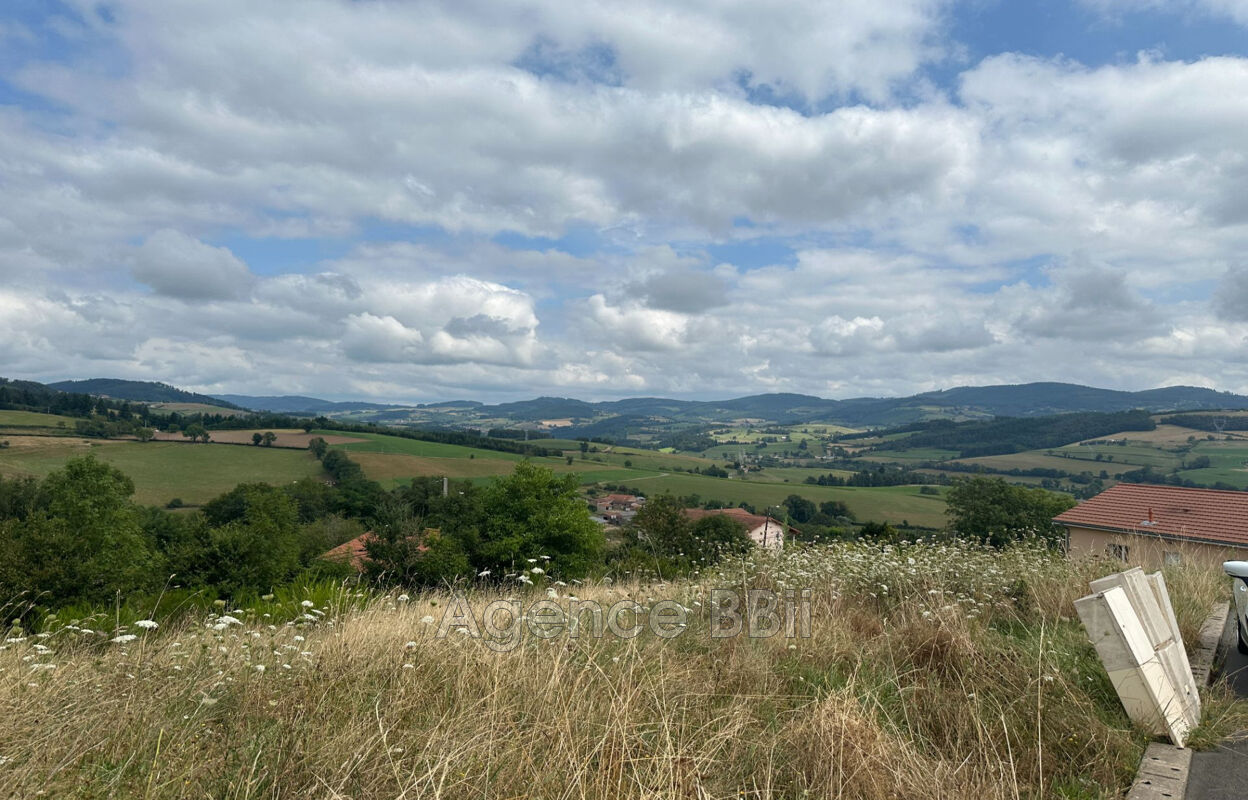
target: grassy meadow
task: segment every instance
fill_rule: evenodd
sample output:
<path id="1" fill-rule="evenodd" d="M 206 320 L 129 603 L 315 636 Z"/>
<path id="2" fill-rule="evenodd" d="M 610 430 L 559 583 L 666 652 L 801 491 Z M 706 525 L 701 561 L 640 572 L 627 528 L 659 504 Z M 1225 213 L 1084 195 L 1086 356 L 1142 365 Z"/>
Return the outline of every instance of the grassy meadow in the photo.
<path id="1" fill-rule="evenodd" d="M 0 450 L 0 475 L 46 475 L 71 457 L 90 452 L 122 470 L 134 480 L 138 502 L 162 506 L 174 497 L 196 506 L 244 482 L 287 483 L 305 477 L 322 475 L 319 465 L 304 448 L 308 438 L 318 435 L 347 452 L 368 477 L 388 489 L 408 483 L 415 476 L 440 476 L 484 482 L 511 472 L 524 455 L 371 433 L 279 431 L 275 447 L 250 446 L 252 431 L 212 431 L 213 442 L 193 445 L 176 436 L 153 442 L 20 435 L 6 436 L 11 446 Z M 557 472 L 577 474 L 582 485 L 624 484 L 654 495 L 665 491 L 733 504 L 746 502 L 758 507 L 780 504 L 789 494 L 798 494 L 817 502 L 843 500 L 860 519 L 937 528 L 945 525 L 943 496 L 920 494 L 918 486 L 871 488 L 812 486 L 803 479 L 832 470 L 776 467 L 728 479 L 707 477 L 687 471 L 722 463 L 686 454 L 604 446 L 582 459 L 577 441 L 535 440 L 532 445 L 561 450 L 574 458 L 569 465 L 566 456 L 533 457 L 532 461 Z"/>
<path id="2" fill-rule="evenodd" d="M 10 630 L 0 650 L 0 796 L 192 798 L 395 798 L 399 797 L 754 798 L 852 797 L 867 800 L 918 799 L 1117 798 L 1129 783 L 1148 737 L 1131 727 L 1071 607 L 1091 579 L 1114 568 L 1103 562 L 1076 562 L 1022 545 L 1002 553 L 964 545 L 917 544 L 889 547 L 845 543 L 773 555 L 762 553 L 678 583 L 560 585 L 540 575 L 537 587 L 476 585 L 465 590 L 477 618 L 492 599 L 547 600 L 566 612 L 574 599 L 601 603 L 675 601 L 686 610 L 686 626 L 672 639 L 644 628 L 632 639 L 584 632 L 575 638 L 535 621 L 510 652 L 496 652 L 468 632 L 437 633 L 452 598 L 446 594 L 318 597 L 291 623 L 250 602 L 139 626 L 105 617 L 53 619 L 41 632 Z M 708 609 L 710 587 L 811 589 L 809 637 L 713 638 Z M 1194 631 L 1224 587 L 1216 577 L 1184 567 L 1167 574 L 1184 632 Z M 1215 692 L 1206 701 L 1207 714 L 1225 726 L 1244 723 Z"/>
<path id="3" fill-rule="evenodd" d="M 67 428 L 72 431 L 77 420 L 71 417 L 20 410 L 0 410 L 0 429 L 13 427 L 32 428 Z"/>
<path id="4" fill-rule="evenodd" d="M 279 485 L 307 477 L 323 476 L 320 464 L 308 452 L 285 449 L 167 442 L 146 442 L 40 437 L 26 437 L 22 441 L 12 440 L 9 448 L 0 449 L 0 474 L 9 477 L 28 475 L 41 477 L 62 466 L 70 458 L 90 453 L 121 470 L 135 482 L 135 501 L 145 504 L 162 505 L 177 497 L 189 505 L 201 504 L 245 482 L 264 482 Z"/>

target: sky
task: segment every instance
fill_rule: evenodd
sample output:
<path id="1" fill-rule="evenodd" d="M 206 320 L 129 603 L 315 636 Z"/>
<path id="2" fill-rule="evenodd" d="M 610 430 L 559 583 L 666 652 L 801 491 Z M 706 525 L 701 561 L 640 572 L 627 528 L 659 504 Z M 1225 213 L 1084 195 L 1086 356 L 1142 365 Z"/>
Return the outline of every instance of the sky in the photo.
<path id="1" fill-rule="evenodd" d="M 720 398 L 779 391 L 838 397 L 902 395 L 954 386 L 1057 380 L 1131 390 L 1186 383 L 1248 394 L 1248 0 L 630 0 L 412 0 L 6 0 L 0 7 L 0 376 L 38 380 L 102 377 L 160 380 L 196 391 L 416 402 L 456 398 L 494 401 L 536 396 Z"/>

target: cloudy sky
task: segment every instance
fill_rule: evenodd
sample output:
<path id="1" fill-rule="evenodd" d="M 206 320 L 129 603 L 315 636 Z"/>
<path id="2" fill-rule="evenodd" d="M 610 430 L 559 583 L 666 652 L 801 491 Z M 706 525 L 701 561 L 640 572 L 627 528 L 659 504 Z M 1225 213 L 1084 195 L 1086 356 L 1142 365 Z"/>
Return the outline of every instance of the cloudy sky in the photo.
<path id="1" fill-rule="evenodd" d="M 203 391 L 422 401 L 458 397 L 492 400 L 550 394 L 591 398 L 637 395 L 721 397 L 789 390 L 831 397 L 904 394 L 957 385 L 1060 379 L 1128 390 L 1183 383 L 1248 393 L 1248 0 L 506 0 L 268 0 L 5 0 L 0 9 L 0 375 L 40 380 L 104 376 L 160 380 Z"/>

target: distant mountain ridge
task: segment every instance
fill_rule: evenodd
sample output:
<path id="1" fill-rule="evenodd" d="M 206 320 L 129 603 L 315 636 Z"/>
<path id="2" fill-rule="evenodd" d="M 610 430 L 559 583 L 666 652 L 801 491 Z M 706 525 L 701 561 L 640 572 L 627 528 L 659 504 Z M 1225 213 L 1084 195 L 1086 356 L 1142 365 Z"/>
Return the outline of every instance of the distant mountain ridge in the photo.
<path id="1" fill-rule="evenodd" d="M 109 378 L 94 378 L 81 380 L 68 380 L 45 384 L 49 388 L 64 392 L 106 396 L 114 399 L 148 403 L 169 402 L 206 404 L 240 411 L 241 407 L 211 396 L 183 390 L 161 382 L 138 381 Z"/>
<path id="2" fill-rule="evenodd" d="M 250 410 L 292 414 L 297 413 L 312 413 L 316 414 L 338 412 L 378 410 L 408 407 L 385 404 L 350 401 L 330 401 L 312 397 L 287 395 L 279 396 L 255 396 L 226 394 L 215 396 L 223 401 L 229 402 Z"/>
<path id="3" fill-rule="evenodd" d="M 447 424 L 472 425 L 472 419 L 503 419 L 524 424 L 565 418 L 574 421 L 568 432 L 603 431 L 618 425 L 628 427 L 654 420 L 686 425 L 723 423 L 746 417 L 780 423 L 821 422 L 863 427 L 884 427 L 938 418 L 971 419 L 1004 416 L 1024 417 L 1083 411 L 1113 412 L 1141 409 L 1151 411 L 1248 410 L 1248 397 L 1199 387 L 1177 386 L 1133 392 L 1054 382 L 983 386 L 965 386 L 902 397 L 831 399 L 792 393 L 776 393 L 706 401 L 645 397 L 596 402 L 550 396 L 490 405 L 468 400 L 406 405 L 357 401 L 333 401 L 299 395 L 255 396 L 229 394 L 210 396 L 182 390 L 164 383 L 107 379 L 91 379 L 47 384 L 54 389 L 107 396 L 139 402 L 197 402 L 232 408 L 292 414 L 376 413 L 387 418 L 402 419 L 401 409 L 446 409 L 469 414 Z"/>
<path id="4" fill-rule="evenodd" d="M 976 418 L 999 416 L 1033 416 L 1086 411 L 1114 412 L 1141 409 L 1150 411 L 1248 409 L 1248 397 L 1197 387 L 1170 387 L 1134 392 L 1102 389 L 1066 383 L 1035 383 L 1027 384 L 956 388 L 896 398 L 855 398 L 836 400 L 797 394 L 767 394 L 712 401 L 685 401 L 657 398 L 638 398 L 592 403 L 564 398 L 546 398 L 482 407 L 483 414 L 511 415 L 520 421 L 570 417 L 583 418 L 608 414 L 637 418 L 660 417 L 675 421 L 720 420 L 748 417 L 781 422 L 839 422 L 850 425 L 876 426 L 901 424 L 939 417 Z"/>

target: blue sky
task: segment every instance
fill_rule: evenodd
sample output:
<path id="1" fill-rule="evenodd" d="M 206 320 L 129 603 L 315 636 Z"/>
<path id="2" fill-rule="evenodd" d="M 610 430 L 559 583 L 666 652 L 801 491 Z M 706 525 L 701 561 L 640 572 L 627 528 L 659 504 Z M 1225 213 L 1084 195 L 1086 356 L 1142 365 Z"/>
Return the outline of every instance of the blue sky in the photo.
<path id="1" fill-rule="evenodd" d="M 1240 189 L 1248 175 L 1248 0 L 1072 0 L 1068 2 L 639 2 L 627 8 L 604 1 L 350 3 L 343 0 L 249 2 L 13 1 L 0 10 L 0 375 L 38 379 L 109 376 L 162 380 L 204 391 L 421 401 L 455 397 L 506 399 L 536 395 L 717 397 L 791 390 L 833 397 L 903 394 L 963 384 L 1065 380 L 1129 389 L 1184 383 L 1248 392 L 1248 205 Z"/>

